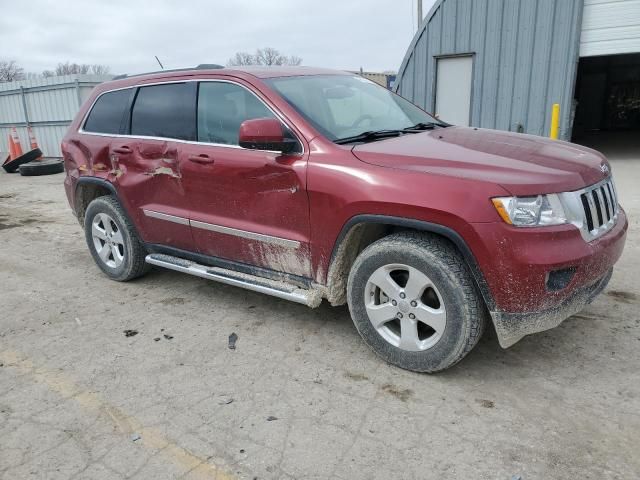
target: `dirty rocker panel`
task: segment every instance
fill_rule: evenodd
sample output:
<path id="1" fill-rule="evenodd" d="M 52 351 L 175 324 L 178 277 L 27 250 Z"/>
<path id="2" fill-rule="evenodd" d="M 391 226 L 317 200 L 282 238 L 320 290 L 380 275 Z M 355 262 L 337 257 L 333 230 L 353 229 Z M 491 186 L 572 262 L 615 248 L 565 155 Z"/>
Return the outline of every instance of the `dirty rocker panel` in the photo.
<path id="1" fill-rule="evenodd" d="M 172 247 L 156 244 L 146 244 L 145 246 L 149 253 L 160 253 L 182 258 L 190 261 L 209 266 L 222 268 L 272 280 L 282 281 L 305 288 L 309 288 L 313 281 L 309 278 L 256 266 L 212 256 L 204 255 L 199 253 L 187 251 Z"/>
<path id="2" fill-rule="evenodd" d="M 229 270 L 218 267 L 210 267 L 178 257 L 162 254 L 148 254 L 145 259 L 147 263 L 188 274 L 261 293 L 303 304 L 315 309 L 320 303 L 322 298 L 320 292 L 316 289 L 306 289 L 279 281 L 275 281 Z"/>

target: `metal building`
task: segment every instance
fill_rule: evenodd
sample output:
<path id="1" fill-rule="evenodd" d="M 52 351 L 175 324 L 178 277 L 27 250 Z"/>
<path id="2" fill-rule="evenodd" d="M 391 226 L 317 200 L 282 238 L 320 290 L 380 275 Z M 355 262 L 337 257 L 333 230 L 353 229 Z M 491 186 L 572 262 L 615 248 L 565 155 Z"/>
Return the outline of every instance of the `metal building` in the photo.
<path id="1" fill-rule="evenodd" d="M 409 48 L 399 70 L 396 87 L 398 93 L 451 123 L 545 135 L 549 133 L 552 104 L 561 104 L 560 138 L 571 139 L 572 134 L 604 129 L 640 129 L 640 0 L 438 0 L 424 19 Z"/>
<path id="2" fill-rule="evenodd" d="M 23 150 L 28 150 L 29 142 L 26 126 L 31 126 L 44 155 L 48 157 L 60 157 L 60 143 L 69 125 L 81 105 L 89 95 L 94 86 L 112 78 L 112 76 L 88 75 L 69 75 L 45 78 L 40 78 L 4 83 L 0 83 L 0 152 L 8 152 L 8 137 L 11 127 L 17 127 Z"/>

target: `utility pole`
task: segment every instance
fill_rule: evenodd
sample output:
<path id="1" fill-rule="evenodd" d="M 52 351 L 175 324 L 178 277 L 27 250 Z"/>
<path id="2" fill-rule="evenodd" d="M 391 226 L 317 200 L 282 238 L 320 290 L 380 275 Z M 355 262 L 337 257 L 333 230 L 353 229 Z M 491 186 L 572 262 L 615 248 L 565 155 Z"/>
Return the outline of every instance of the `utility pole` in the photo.
<path id="1" fill-rule="evenodd" d="M 423 4 L 422 0 L 417 0 L 417 26 L 416 30 L 418 30 L 419 29 L 423 19 Z"/>

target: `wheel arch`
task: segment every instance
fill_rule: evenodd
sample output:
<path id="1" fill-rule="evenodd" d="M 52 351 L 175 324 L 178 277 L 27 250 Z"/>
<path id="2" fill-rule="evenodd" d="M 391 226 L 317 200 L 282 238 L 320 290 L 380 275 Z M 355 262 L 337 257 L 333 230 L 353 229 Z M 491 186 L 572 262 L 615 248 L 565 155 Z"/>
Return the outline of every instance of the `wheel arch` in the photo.
<path id="1" fill-rule="evenodd" d="M 473 277 L 475 284 L 482 296 L 488 309 L 493 310 L 495 304 L 486 280 L 472 251 L 462 236 L 452 228 L 439 224 L 421 220 L 383 215 L 364 214 L 352 217 L 343 226 L 334 244 L 329 264 L 326 282 L 327 298 L 332 305 L 340 305 L 346 303 L 346 282 L 351 266 L 360 252 L 370 244 L 391 233 L 403 230 L 411 230 L 430 233 L 443 237 L 452 243 L 461 253 Z"/>
<path id="2" fill-rule="evenodd" d="M 81 225 L 84 226 L 84 218 L 86 210 L 91 201 L 102 196 L 113 196 L 120 205 L 128 221 L 140 239 L 139 232 L 124 202 L 122 202 L 115 186 L 110 182 L 100 177 L 88 176 L 83 176 L 78 179 L 75 187 L 74 200 L 74 209 L 77 217 Z"/>
<path id="3" fill-rule="evenodd" d="M 103 179 L 96 177 L 85 177 L 87 176 L 79 178 L 76 184 L 74 194 L 74 210 L 79 221 L 82 225 L 84 221 L 84 218 L 88 205 L 96 198 L 107 195 L 114 195 L 117 199 L 117 193 L 114 186 L 109 182 Z"/>

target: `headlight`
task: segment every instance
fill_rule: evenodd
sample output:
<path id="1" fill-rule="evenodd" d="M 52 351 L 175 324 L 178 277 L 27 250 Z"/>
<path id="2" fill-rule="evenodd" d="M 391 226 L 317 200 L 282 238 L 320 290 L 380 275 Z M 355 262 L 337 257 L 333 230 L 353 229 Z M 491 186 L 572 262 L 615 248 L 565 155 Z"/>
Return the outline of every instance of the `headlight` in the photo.
<path id="1" fill-rule="evenodd" d="M 507 223 L 517 226 L 541 226 L 558 225 L 568 223 L 564 209 L 559 197 L 556 193 L 529 197 L 503 197 L 493 198 L 492 201 L 501 218 Z"/>

